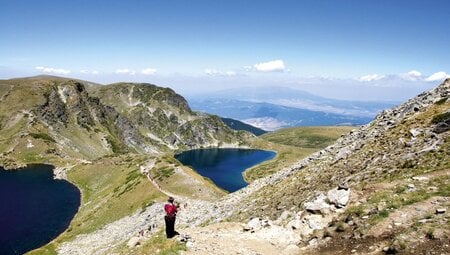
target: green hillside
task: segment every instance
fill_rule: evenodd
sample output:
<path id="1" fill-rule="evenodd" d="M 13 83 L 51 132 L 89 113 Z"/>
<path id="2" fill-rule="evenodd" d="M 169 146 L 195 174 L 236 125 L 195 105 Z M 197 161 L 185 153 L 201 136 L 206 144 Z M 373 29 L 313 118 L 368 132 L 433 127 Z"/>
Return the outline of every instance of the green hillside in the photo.
<path id="1" fill-rule="evenodd" d="M 281 129 L 273 132 L 267 133 L 261 136 L 261 138 L 271 142 L 304 148 L 320 149 L 324 148 L 332 143 L 344 134 L 350 131 L 356 127 L 342 126 L 318 126 L 316 127 L 297 127 Z"/>

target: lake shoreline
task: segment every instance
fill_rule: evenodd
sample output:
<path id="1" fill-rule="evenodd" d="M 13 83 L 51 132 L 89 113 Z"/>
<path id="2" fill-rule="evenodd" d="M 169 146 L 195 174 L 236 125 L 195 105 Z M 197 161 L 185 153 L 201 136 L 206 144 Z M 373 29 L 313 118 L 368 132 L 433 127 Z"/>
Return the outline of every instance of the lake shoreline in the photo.
<path id="1" fill-rule="evenodd" d="M 208 178 L 218 187 L 230 193 L 234 192 L 250 184 L 244 179 L 244 172 L 248 169 L 256 166 L 266 161 L 273 159 L 277 155 L 275 151 L 271 151 L 251 148 L 247 149 L 239 148 L 205 148 L 185 151 L 173 156 L 182 163 L 182 164 L 191 168 L 203 177 Z"/>

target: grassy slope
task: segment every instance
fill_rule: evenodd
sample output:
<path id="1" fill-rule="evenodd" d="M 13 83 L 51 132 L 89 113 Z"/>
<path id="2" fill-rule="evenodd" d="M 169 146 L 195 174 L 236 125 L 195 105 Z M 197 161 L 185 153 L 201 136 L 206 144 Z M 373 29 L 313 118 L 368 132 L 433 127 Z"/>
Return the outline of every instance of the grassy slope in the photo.
<path id="1" fill-rule="evenodd" d="M 323 148 L 334 142 L 338 138 L 343 134 L 350 131 L 356 127 L 340 126 L 318 126 L 316 127 L 301 127 L 287 128 L 283 129 L 273 132 L 262 135 L 261 138 L 271 142 L 292 146 L 307 148 L 318 149 Z"/>
<path id="2" fill-rule="evenodd" d="M 91 164 L 85 164 L 77 166 L 68 172 L 68 178 L 72 182 L 81 190 L 82 196 L 81 205 L 78 212 L 75 216 L 68 229 L 57 238 L 47 245 L 29 253 L 30 254 L 54 254 L 58 244 L 72 239 L 77 235 L 88 233 L 95 231 L 105 225 L 137 211 L 146 206 L 151 204 L 155 201 L 160 201 L 165 199 L 165 195 L 160 192 L 148 182 L 148 180 L 139 172 L 138 165 L 147 159 L 145 156 L 134 156 L 123 155 L 115 157 L 106 157 L 95 161 Z"/>
<path id="3" fill-rule="evenodd" d="M 269 186 L 265 187 L 248 199 L 254 207 L 245 212 L 235 216 L 238 220 L 246 219 L 250 216 L 263 215 L 276 219 L 282 211 L 277 208 L 302 208 L 302 204 L 317 191 L 324 191 L 336 186 L 338 181 L 348 176 L 353 176 L 353 180 L 350 184 L 360 203 L 350 204 L 344 214 L 338 219 L 332 227 L 345 226 L 346 230 L 333 238 L 328 250 L 324 247 L 324 251 L 340 250 L 344 252 L 349 252 L 360 242 L 363 246 L 367 243 L 372 246 L 376 241 L 389 245 L 395 245 L 399 243 L 398 249 L 407 249 L 406 253 L 411 252 L 408 247 L 416 247 L 418 239 L 431 241 L 423 247 L 419 245 L 416 249 L 425 249 L 435 242 L 439 243 L 450 236 L 450 220 L 448 215 L 439 216 L 432 210 L 421 216 L 415 218 L 398 228 L 384 229 L 388 234 L 375 240 L 370 241 L 370 236 L 350 242 L 347 237 L 356 233 L 363 235 L 369 232 L 373 228 L 379 227 L 379 223 L 402 210 L 408 210 L 408 206 L 413 206 L 439 196 L 445 197 L 444 202 L 450 195 L 450 139 L 448 131 L 444 135 L 443 144 L 439 145 L 439 150 L 417 155 L 413 161 L 405 161 L 401 158 L 396 156 L 399 152 L 397 146 L 399 138 L 410 139 L 410 128 L 421 128 L 429 126 L 432 119 L 450 109 L 450 102 L 442 104 L 435 104 L 413 118 L 405 119 L 401 124 L 391 129 L 381 136 L 372 140 L 346 160 L 342 160 L 333 164 L 321 162 L 316 162 L 294 173 L 291 177 Z M 409 192 L 407 185 L 412 183 L 411 177 L 419 175 L 429 175 L 429 182 L 414 182 L 415 188 Z M 352 215 L 356 225 L 350 227 L 344 223 L 348 215 Z M 331 228 L 315 236 L 327 235 L 336 231 Z M 383 160 L 378 160 L 384 156 L 394 159 L 395 163 Z M 369 216 L 368 220 L 360 220 L 363 215 Z M 417 223 L 424 218 L 429 220 L 425 223 Z M 439 205 L 448 208 L 448 203 Z M 441 239 L 432 236 L 439 235 Z M 370 162 L 366 166 L 363 162 Z"/>
<path id="4" fill-rule="evenodd" d="M 276 151 L 277 153 L 276 157 L 272 160 L 263 163 L 247 170 L 244 174 L 246 181 L 251 181 L 271 174 L 285 167 L 289 166 L 310 154 L 324 148 L 332 143 L 342 135 L 353 129 L 353 127 L 328 126 L 330 127 L 296 127 L 283 129 L 262 135 L 260 138 L 255 138 L 252 143 L 252 147 Z"/>

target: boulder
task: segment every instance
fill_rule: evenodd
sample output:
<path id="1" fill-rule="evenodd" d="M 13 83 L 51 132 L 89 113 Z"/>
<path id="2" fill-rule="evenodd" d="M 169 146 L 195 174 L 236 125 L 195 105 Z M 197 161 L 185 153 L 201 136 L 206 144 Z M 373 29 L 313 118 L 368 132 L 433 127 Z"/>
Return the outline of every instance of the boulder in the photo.
<path id="1" fill-rule="evenodd" d="M 302 226 L 302 221 L 298 219 L 295 219 L 291 221 L 286 225 L 287 228 L 292 229 L 300 229 Z"/>
<path id="2" fill-rule="evenodd" d="M 338 186 L 338 190 L 342 190 L 340 189 L 344 190 L 348 190 L 349 188 L 348 183 L 346 182 L 342 182 L 344 183 L 340 183 Z"/>
<path id="3" fill-rule="evenodd" d="M 308 211 L 314 213 L 320 213 L 325 214 L 329 213 L 332 208 L 332 206 L 326 201 L 327 197 L 323 194 L 318 195 L 313 201 L 308 202 L 304 204 L 304 208 Z"/>
<path id="4" fill-rule="evenodd" d="M 416 176 L 412 177 L 412 180 L 419 181 L 428 181 L 429 179 L 428 177 L 424 176 Z"/>
<path id="5" fill-rule="evenodd" d="M 447 209 L 445 208 L 439 208 L 437 209 L 436 210 L 436 214 L 442 214 L 446 213 Z"/>
<path id="6" fill-rule="evenodd" d="M 138 237 L 133 237 L 128 241 L 127 245 L 130 249 L 131 248 L 135 247 L 140 244 L 140 238 Z"/>
<path id="7" fill-rule="evenodd" d="M 244 231 L 254 231 L 262 228 L 262 220 L 259 218 L 253 218 L 248 222 L 244 228 Z"/>
<path id="8" fill-rule="evenodd" d="M 335 205 L 335 206 L 339 208 L 344 207 L 346 206 L 349 200 L 350 194 L 350 190 L 336 188 L 329 191 L 328 190 L 327 197 L 330 203 Z"/>
<path id="9" fill-rule="evenodd" d="M 309 215 L 308 215 L 304 218 L 310 229 L 315 230 L 321 229 L 325 228 L 328 224 L 328 219 L 325 218 L 320 215 L 316 215 L 313 214 Z"/>

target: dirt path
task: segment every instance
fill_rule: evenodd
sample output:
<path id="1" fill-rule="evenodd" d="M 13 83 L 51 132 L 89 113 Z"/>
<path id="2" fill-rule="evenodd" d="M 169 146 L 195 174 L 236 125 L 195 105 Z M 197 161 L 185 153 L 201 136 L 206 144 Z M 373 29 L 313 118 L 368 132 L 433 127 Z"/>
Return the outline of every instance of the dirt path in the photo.
<path id="1" fill-rule="evenodd" d="M 367 235 L 371 235 L 377 237 L 381 236 L 383 233 L 392 231 L 392 228 L 397 227 L 406 227 L 413 224 L 417 220 L 422 219 L 428 214 L 434 214 L 435 210 L 442 207 L 447 208 L 450 206 L 450 202 L 449 198 L 436 196 L 437 197 L 432 197 L 424 201 L 407 206 L 404 207 L 390 214 L 389 217 L 379 223 L 370 229 Z"/>
<path id="2" fill-rule="evenodd" d="M 188 242 L 188 251 L 180 253 L 183 255 L 209 255 L 213 254 L 222 255 L 240 254 L 251 255 L 263 254 L 268 255 L 298 254 L 299 248 L 289 243 L 290 238 L 289 233 L 283 234 L 274 229 L 267 229 L 267 231 L 258 231 L 254 233 L 250 232 L 243 232 L 243 228 L 241 224 L 235 223 L 217 223 L 206 227 L 202 227 L 185 229 L 182 233 L 190 235 L 192 241 Z"/>

